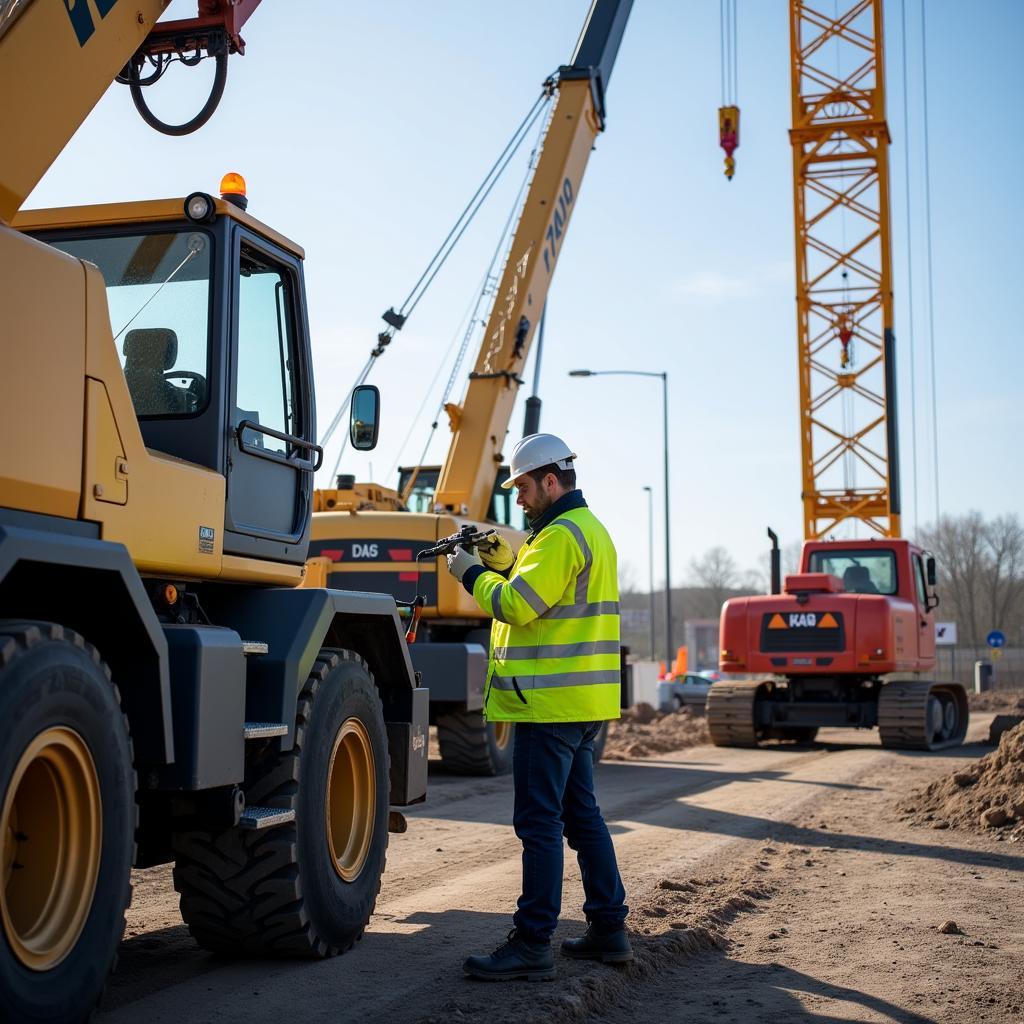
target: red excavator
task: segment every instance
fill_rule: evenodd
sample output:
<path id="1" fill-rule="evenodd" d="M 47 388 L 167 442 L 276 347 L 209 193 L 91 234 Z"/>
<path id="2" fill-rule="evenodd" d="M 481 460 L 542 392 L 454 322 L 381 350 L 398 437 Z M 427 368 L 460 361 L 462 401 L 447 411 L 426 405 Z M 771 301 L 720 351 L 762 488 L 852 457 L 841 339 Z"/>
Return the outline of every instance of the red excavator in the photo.
<path id="1" fill-rule="evenodd" d="M 715 744 L 751 746 L 764 739 L 811 741 L 821 726 L 879 727 L 882 745 L 933 750 L 961 743 L 967 730 L 967 694 L 960 684 L 930 680 L 935 667 L 935 559 L 901 535 L 892 269 L 881 0 L 841 0 L 831 16 L 804 0 L 790 0 L 793 167 L 805 545 L 799 572 L 780 585 L 778 541 L 773 532 L 772 594 L 727 601 L 720 620 L 721 670 L 753 677 L 748 681 L 720 681 L 711 688 L 707 703 L 709 731 Z M 874 539 L 836 539 L 854 522 Z"/>
<path id="2" fill-rule="evenodd" d="M 800 573 L 787 576 L 781 589 L 778 584 L 778 548 L 773 549 L 773 594 L 729 600 L 723 608 L 721 622 L 721 671 L 771 677 L 715 683 L 708 696 L 708 722 L 713 743 L 723 746 L 753 746 L 765 738 L 811 742 L 821 726 L 870 728 L 878 725 L 882 746 L 933 750 L 962 743 L 968 723 L 967 696 L 961 684 L 933 682 L 922 676 L 935 668 L 935 559 L 904 538 L 843 541 L 809 541 L 804 545 Z"/>

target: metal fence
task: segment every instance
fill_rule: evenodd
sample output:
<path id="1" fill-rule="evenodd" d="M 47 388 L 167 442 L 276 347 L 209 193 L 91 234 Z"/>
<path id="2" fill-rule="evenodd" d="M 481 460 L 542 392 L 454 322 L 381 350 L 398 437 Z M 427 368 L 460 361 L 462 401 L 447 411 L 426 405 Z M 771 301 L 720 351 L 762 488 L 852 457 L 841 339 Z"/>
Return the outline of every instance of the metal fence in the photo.
<path id="1" fill-rule="evenodd" d="M 987 647 L 958 646 L 938 646 L 935 677 L 959 682 L 973 691 L 976 661 L 989 661 L 993 666 L 992 684 L 994 689 L 1005 689 L 1024 688 L 1024 647 L 1007 647 L 995 652 Z"/>

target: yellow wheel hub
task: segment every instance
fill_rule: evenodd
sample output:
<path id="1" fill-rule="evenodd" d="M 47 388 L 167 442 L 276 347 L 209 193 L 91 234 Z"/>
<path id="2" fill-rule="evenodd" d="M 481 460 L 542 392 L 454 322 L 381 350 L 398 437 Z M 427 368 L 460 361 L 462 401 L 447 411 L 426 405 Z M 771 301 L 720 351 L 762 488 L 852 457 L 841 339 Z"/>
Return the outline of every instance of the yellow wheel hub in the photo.
<path id="1" fill-rule="evenodd" d="M 501 750 L 505 750 L 508 746 L 511 740 L 513 729 L 513 722 L 496 722 L 494 725 L 494 738 L 496 747 Z"/>
<path id="2" fill-rule="evenodd" d="M 93 759 L 81 735 L 68 727 L 53 727 L 34 738 L 20 758 L 10 781 L 0 819 L 0 840 L 3 844 L 0 910 L 5 936 L 16 957 L 30 970 L 49 971 L 67 956 L 80 936 L 93 901 L 99 868 L 102 834 L 102 813 L 99 784 Z"/>
<path id="3" fill-rule="evenodd" d="M 328 769 L 326 811 L 326 828 L 331 857 L 336 871 L 341 878 L 350 883 L 358 877 L 366 861 L 373 835 L 377 793 L 374 756 L 369 734 L 361 721 L 350 717 L 342 725 L 336 737 Z"/>

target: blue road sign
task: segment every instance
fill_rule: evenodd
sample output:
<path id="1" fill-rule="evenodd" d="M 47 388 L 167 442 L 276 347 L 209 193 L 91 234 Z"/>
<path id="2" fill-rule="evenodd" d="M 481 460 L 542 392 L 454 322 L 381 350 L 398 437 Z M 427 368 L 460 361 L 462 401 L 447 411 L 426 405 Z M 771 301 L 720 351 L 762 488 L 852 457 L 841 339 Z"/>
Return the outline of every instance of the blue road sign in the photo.
<path id="1" fill-rule="evenodd" d="M 987 635 L 986 641 L 988 646 L 995 649 L 1001 648 L 1006 645 L 1006 636 L 1002 631 L 994 630 Z"/>

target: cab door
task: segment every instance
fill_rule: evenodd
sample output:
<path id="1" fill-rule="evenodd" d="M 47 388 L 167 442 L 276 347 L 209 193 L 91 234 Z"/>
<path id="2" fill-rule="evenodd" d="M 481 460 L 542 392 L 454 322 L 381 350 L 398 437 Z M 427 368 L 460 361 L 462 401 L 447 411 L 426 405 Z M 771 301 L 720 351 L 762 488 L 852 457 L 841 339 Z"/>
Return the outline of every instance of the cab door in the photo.
<path id="1" fill-rule="evenodd" d="M 323 453 L 313 442 L 315 429 L 308 331 L 304 316 L 301 262 L 240 227 L 236 233 L 232 277 L 232 362 L 228 425 L 228 464 L 224 553 L 294 563 L 304 562 L 307 553 L 314 470 L 318 468 Z"/>

